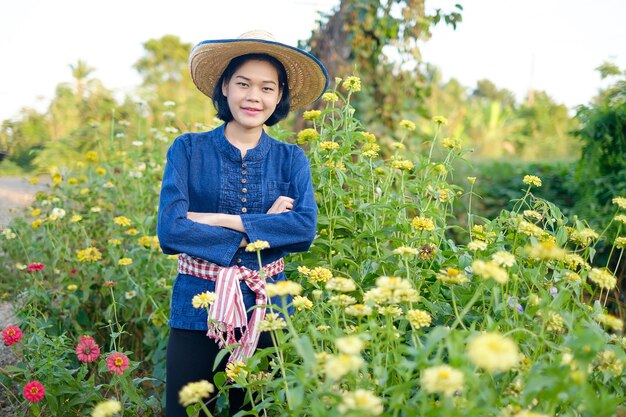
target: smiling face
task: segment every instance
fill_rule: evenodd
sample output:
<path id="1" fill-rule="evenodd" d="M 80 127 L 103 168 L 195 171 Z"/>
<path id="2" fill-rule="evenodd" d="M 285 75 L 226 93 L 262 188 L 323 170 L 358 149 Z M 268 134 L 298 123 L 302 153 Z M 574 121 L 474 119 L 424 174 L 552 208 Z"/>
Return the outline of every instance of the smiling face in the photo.
<path id="1" fill-rule="evenodd" d="M 282 93 L 279 83 L 277 70 L 268 62 L 257 60 L 249 60 L 236 70 L 228 82 L 222 85 L 222 93 L 227 99 L 228 105 L 233 117 L 232 123 L 237 123 L 241 128 L 248 129 L 261 128 L 267 119 L 271 116 L 280 100 Z"/>

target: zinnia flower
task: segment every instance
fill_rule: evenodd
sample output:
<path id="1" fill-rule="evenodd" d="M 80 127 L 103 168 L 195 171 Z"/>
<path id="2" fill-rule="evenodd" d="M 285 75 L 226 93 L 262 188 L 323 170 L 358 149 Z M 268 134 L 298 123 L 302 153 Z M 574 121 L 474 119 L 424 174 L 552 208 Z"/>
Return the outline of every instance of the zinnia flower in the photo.
<path id="1" fill-rule="evenodd" d="M 463 390 L 464 376 L 462 372 L 447 365 L 441 365 L 425 369 L 423 372 L 421 380 L 422 386 L 425 391 L 431 393 L 442 393 L 448 396 L 453 396 L 458 391 Z"/>
<path id="2" fill-rule="evenodd" d="M 181 404 L 185 407 L 198 402 L 202 400 L 202 398 L 207 398 L 213 392 L 215 388 L 211 383 L 206 380 L 201 380 L 201 381 L 189 383 L 182 388 L 179 393 L 179 400 Z"/>
<path id="3" fill-rule="evenodd" d="M 363 389 L 357 389 L 356 391 L 343 393 L 341 403 L 338 408 L 339 412 L 343 414 L 349 412 L 356 412 L 360 415 L 365 415 L 376 416 L 382 414 L 384 410 L 383 404 L 381 399 L 371 392 Z"/>
<path id="4" fill-rule="evenodd" d="M 77 258 L 79 262 L 94 262 L 98 261 L 102 259 L 102 255 L 98 249 L 94 247 L 90 247 L 85 249 L 84 249 L 77 252 Z"/>
<path id="5" fill-rule="evenodd" d="M 610 290 L 615 288 L 617 281 L 616 277 L 610 272 L 606 269 L 592 268 L 588 275 L 589 279 L 595 283 L 599 286 L 604 289 Z"/>
<path id="6" fill-rule="evenodd" d="M 79 336 L 80 342 L 76 347 L 76 353 L 80 362 L 90 363 L 96 361 L 100 354 L 100 349 L 91 336 Z"/>
<path id="7" fill-rule="evenodd" d="M 509 370 L 518 364 L 520 359 L 518 348 L 514 341 L 497 333 L 483 333 L 471 339 L 467 347 L 467 351 L 470 361 L 480 368 L 484 368 L 487 372 L 494 373 Z"/>
<path id="8" fill-rule="evenodd" d="M 214 303 L 217 297 L 214 292 L 206 291 L 206 292 L 195 295 L 192 300 L 192 304 L 194 308 L 207 308 Z"/>
<path id="9" fill-rule="evenodd" d="M 257 240 L 257 241 L 250 243 L 247 245 L 245 250 L 248 252 L 252 252 L 259 251 L 261 250 L 270 248 L 269 242 L 261 240 Z"/>
<path id="10" fill-rule="evenodd" d="M 540 178 L 536 176 L 532 175 L 525 175 L 523 178 L 523 183 L 527 184 L 528 185 L 535 185 L 536 187 L 540 187 L 542 186 L 542 182 Z"/>
<path id="11" fill-rule="evenodd" d="M 45 389 L 43 385 L 38 381 L 31 381 L 25 385 L 23 390 L 23 394 L 26 400 L 30 402 L 40 402 L 44 397 L 45 393 Z"/>
<path id="12" fill-rule="evenodd" d="M 129 360 L 127 356 L 123 354 L 118 352 L 114 352 L 107 358 L 106 363 L 108 368 L 110 372 L 115 374 L 122 375 L 129 366 Z"/>
<path id="13" fill-rule="evenodd" d="M 31 272 L 44 270 L 45 266 L 43 263 L 36 263 L 38 262 L 34 263 L 33 263 L 27 266 L 26 271 Z"/>
<path id="14" fill-rule="evenodd" d="M 23 336 L 21 329 L 16 326 L 12 325 L 6 327 L 2 332 L 2 338 L 5 346 L 10 346 L 15 344 L 19 342 Z"/>
<path id="15" fill-rule="evenodd" d="M 285 328 L 287 325 L 283 318 L 278 315 L 279 314 L 273 313 L 267 313 L 262 321 L 258 323 L 258 332 L 272 331 L 279 330 Z"/>
<path id="16" fill-rule="evenodd" d="M 335 343 L 338 350 L 342 353 L 350 355 L 356 355 L 360 353 L 364 345 L 363 340 L 356 336 L 346 336 L 335 339 Z"/>
<path id="17" fill-rule="evenodd" d="M 297 311 L 301 311 L 305 309 L 310 309 L 314 306 L 313 305 L 312 301 L 305 296 L 300 296 L 298 295 L 293 298 L 293 303 L 292 301 L 293 306 Z"/>
<path id="18" fill-rule="evenodd" d="M 93 417 L 108 417 L 112 416 L 117 413 L 121 412 L 122 408 L 120 402 L 116 400 L 106 400 L 97 404 L 94 408 L 91 415 Z"/>
<path id="19" fill-rule="evenodd" d="M 298 283 L 291 281 L 285 280 L 287 281 L 281 281 L 274 283 L 267 283 L 266 286 L 267 295 L 270 297 L 279 296 L 283 297 L 289 295 L 299 295 L 302 291 L 302 286 Z"/>

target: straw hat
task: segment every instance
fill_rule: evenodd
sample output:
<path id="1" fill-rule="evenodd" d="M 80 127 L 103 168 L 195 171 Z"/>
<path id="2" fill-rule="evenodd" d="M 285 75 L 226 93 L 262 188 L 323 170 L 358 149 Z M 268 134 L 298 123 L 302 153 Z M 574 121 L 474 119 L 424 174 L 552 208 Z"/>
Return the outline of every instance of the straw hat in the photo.
<path id="1" fill-rule="evenodd" d="M 189 66 L 192 79 L 194 83 L 201 92 L 210 97 L 212 96 L 215 85 L 231 60 L 235 57 L 251 53 L 263 53 L 273 56 L 281 62 L 286 70 L 291 98 L 291 109 L 297 109 L 310 104 L 319 98 L 327 88 L 329 81 L 327 71 L 321 62 L 312 55 L 305 51 L 276 41 L 272 34 L 264 31 L 255 30 L 244 33 L 236 39 L 208 40 L 199 43 L 192 49 L 189 59 Z"/>

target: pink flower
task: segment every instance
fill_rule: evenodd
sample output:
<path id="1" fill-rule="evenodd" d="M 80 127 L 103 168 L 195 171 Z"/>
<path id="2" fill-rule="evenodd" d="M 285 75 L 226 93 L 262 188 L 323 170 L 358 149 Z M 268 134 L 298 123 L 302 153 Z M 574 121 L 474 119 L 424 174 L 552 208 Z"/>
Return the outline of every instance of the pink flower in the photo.
<path id="1" fill-rule="evenodd" d="M 110 287 L 114 286 L 118 284 L 118 282 L 112 281 L 107 281 L 102 285 L 105 287 Z"/>
<path id="2" fill-rule="evenodd" d="M 80 343 L 76 347 L 76 353 L 80 362 L 90 363 L 96 361 L 100 354 L 100 348 L 95 342 L 93 338 L 89 336 L 80 336 Z"/>
<path id="3" fill-rule="evenodd" d="M 41 401 L 44 397 L 45 393 L 45 389 L 43 385 L 38 381 L 31 381 L 25 385 L 23 390 L 23 394 L 26 400 L 30 402 L 37 402 Z"/>
<path id="4" fill-rule="evenodd" d="M 27 266 L 26 270 L 29 272 L 40 271 L 44 269 L 45 267 L 46 266 L 42 263 L 36 263 L 38 262 L 34 263 L 33 263 Z"/>
<path id="5" fill-rule="evenodd" d="M 2 332 L 2 337 L 3 341 L 6 346 L 10 346 L 15 344 L 19 342 L 23 336 L 23 334 L 20 328 L 16 326 L 11 325 L 6 327 Z"/>
<path id="6" fill-rule="evenodd" d="M 124 371 L 129 367 L 129 361 L 127 357 L 123 354 L 118 352 L 114 352 L 108 357 L 106 361 L 108 369 L 111 373 L 115 373 L 119 375 L 122 375 Z"/>

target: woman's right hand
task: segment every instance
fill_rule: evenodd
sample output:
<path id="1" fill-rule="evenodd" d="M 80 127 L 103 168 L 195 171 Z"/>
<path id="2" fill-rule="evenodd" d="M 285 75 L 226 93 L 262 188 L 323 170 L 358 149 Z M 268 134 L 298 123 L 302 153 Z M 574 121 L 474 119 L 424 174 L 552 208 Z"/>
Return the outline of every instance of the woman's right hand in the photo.
<path id="1" fill-rule="evenodd" d="M 293 204 L 295 200 L 289 197 L 285 196 L 279 196 L 275 201 L 267 212 L 267 214 L 277 214 L 291 211 Z"/>

